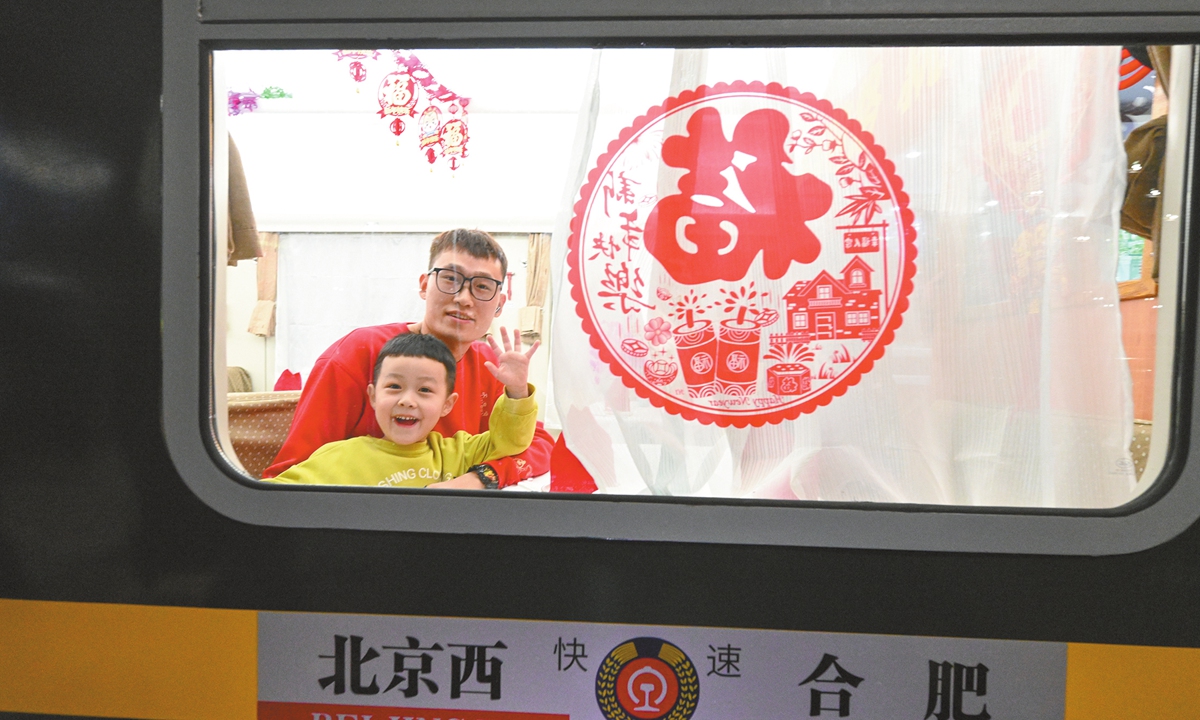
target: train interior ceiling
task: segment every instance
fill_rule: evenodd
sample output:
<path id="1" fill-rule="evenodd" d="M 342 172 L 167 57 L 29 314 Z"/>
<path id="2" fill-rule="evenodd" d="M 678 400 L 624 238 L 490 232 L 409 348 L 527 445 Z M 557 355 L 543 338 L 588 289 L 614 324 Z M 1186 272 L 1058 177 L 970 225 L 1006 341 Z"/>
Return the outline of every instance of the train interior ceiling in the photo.
<path id="1" fill-rule="evenodd" d="M 551 433 L 603 433 L 613 440 L 607 457 L 580 455 L 602 492 L 675 495 L 1057 507 L 1117 507 L 1152 485 L 1162 465 L 1164 431 L 1153 432 L 1170 376 L 1172 306 L 1177 223 L 1163 223 L 1164 206 L 1179 205 L 1179 181 L 1170 179 L 1171 133 L 1187 116 L 1172 112 L 1172 88 L 1188 88 L 1186 47 L 1047 47 L 713 49 L 225 50 L 213 54 L 215 165 L 219 244 L 231 259 L 218 268 L 214 383 L 229 407 L 221 439 L 248 476 L 256 479 L 279 447 L 312 364 L 325 348 L 354 327 L 421 318 L 418 278 L 426 270 L 428 241 L 441 230 L 464 226 L 492 232 L 510 259 L 499 323 L 545 345 L 532 368 L 542 418 Z M 668 483 L 649 469 L 629 434 L 667 426 L 671 419 L 611 377 L 579 328 L 565 273 L 570 223 L 581 183 L 572 159 L 590 170 L 623 129 L 684 87 L 740 81 L 775 83 L 830 100 L 881 143 L 911 199 L 918 246 L 911 307 L 875 375 L 832 406 L 774 428 L 739 428 L 689 438 L 696 443 L 728 444 L 716 471 Z M 412 97 L 396 100 L 388 79 L 398 68 L 423 77 Z M 762 439 L 783 446 L 763 463 L 744 447 Z M 849 429 L 891 425 L 856 440 Z M 915 403 L 929 409 L 918 413 L 893 408 Z M 576 383 L 596 371 L 595 383 Z"/>

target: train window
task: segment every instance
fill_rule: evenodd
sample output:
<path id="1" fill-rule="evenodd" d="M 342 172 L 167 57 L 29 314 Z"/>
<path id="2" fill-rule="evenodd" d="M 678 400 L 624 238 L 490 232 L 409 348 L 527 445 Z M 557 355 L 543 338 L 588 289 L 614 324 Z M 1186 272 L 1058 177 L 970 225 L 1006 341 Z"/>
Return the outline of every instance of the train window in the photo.
<path id="1" fill-rule="evenodd" d="M 304 526 L 1016 552 L 1104 553 L 1152 546 L 1200 515 L 1200 480 L 1179 472 L 1188 362 L 1184 228 L 1193 137 L 1194 48 L 1186 45 L 986 45 L 838 46 L 530 41 L 510 43 L 365 42 L 348 27 L 343 41 L 252 42 L 180 17 L 204 60 L 191 69 L 203 92 L 193 98 L 168 66 L 164 97 L 166 184 L 164 405 L 168 440 L 185 481 L 217 509 L 247 521 Z M 386 408 L 374 385 L 379 346 L 399 332 L 438 336 L 458 360 L 457 398 L 441 431 L 482 430 L 502 382 L 464 352 L 502 327 L 538 349 L 529 360 L 502 363 L 534 386 L 540 428 L 528 453 L 504 460 L 465 456 L 436 469 L 405 465 L 356 475 L 358 458 L 305 461 L 322 443 L 383 435 L 371 449 L 420 442 L 438 418 Z M 461 479 L 488 481 L 516 492 L 446 491 Z"/>

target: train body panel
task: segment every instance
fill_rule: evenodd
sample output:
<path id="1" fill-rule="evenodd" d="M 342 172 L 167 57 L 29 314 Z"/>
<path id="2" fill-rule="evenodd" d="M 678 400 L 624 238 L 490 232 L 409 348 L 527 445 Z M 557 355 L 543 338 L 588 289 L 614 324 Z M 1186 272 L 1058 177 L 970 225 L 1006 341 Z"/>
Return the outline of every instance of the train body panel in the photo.
<path id="1" fill-rule="evenodd" d="M 855 549 L 274 526 L 237 521 L 210 507 L 184 483 L 163 435 L 164 383 L 171 379 L 160 321 L 164 305 L 162 199 L 163 7 L 150 0 L 111 6 L 67 0 L 38 4 L 9 4 L 0 13 L 0 335 L 4 431 L 0 446 L 0 664 L 30 684 L 17 690 L 0 671 L 0 712 L 122 717 L 247 717 L 256 710 L 240 672 L 257 661 L 248 634 L 263 612 L 522 620 L 571 623 L 979 639 L 1064 644 L 1068 661 L 1066 718 L 1194 717 L 1200 668 L 1200 526 L 1135 552 L 1100 556 Z M 1014 7 L 1007 25 L 975 26 L 972 13 L 910 3 L 879 12 L 807 13 L 777 3 L 758 14 L 701 2 L 679 20 L 619 2 L 607 20 L 568 12 L 537 27 L 555 9 L 541 3 L 525 14 L 474 16 L 470 2 L 421 19 L 425 41 L 494 45 L 542 36 L 551 44 L 670 36 L 674 25 L 712 21 L 743 39 L 794 39 L 810 24 L 822 44 L 885 37 L 887 42 L 1067 42 L 1122 43 L 1122 31 L 1109 10 L 1128 16 L 1132 42 L 1200 42 L 1200 14 L 1188 4 L 1164 2 L 1141 9 L 1055 5 L 1051 23 L 1033 6 Z M 250 34 L 267 43 L 288 41 L 287 24 L 239 25 L 250 4 L 201 3 L 201 20 L 237 39 Z M 365 38 L 377 38 L 379 3 L 339 5 Z M 146 667 L 147 659 L 171 656 L 180 674 L 169 679 Z M 196 687 L 209 682 L 219 696 L 179 705 Z M 213 625 L 214 641 L 236 649 L 207 645 L 197 628 Z M 1178 396 L 1190 408 L 1194 393 L 1189 381 Z M 591 661 L 598 665 L 609 648 L 594 648 Z M 1175 416 L 1189 437 L 1188 411 Z M 127 623 L 129 637 L 110 632 Z M 1175 447 L 1180 464 L 1191 453 Z M 1190 364 L 1193 347 L 1178 353 Z M 61 661 L 61 672 L 41 666 Z"/>

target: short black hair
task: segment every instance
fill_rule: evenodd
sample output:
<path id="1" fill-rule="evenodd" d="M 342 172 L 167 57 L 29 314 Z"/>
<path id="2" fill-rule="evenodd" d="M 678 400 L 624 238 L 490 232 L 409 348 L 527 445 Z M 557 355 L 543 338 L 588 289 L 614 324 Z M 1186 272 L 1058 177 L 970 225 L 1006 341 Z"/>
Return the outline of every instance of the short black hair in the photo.
<path id="1" fill-rule="evenodd" d="M 473 257 L 484 260 L 495 259 L 501 264 L 501 276 L 497 279 L 503 282 L 507 275 L 507 258 L 499 243 L 489 234 L 480 230 L 459 228 L 446 231 L 433 238 L 430 249 L 429 269 L 432 269 L 434 263 L 441 254 L 448 251 L 460 250 Z"/>
<path id="2" fill-rule="evenodd" d="M 377 384 L 384 359 L 388 357 L 415 357 L 431 359 L 441 363 L 446 369 L 448 392 L 453 392 L 456 378 L 456 362 L 451 352 L 443 341 L 432 335 L 407 332 L 395 336 L 385 343 L 379 352 L 375 363 L 372 382 Z"/>

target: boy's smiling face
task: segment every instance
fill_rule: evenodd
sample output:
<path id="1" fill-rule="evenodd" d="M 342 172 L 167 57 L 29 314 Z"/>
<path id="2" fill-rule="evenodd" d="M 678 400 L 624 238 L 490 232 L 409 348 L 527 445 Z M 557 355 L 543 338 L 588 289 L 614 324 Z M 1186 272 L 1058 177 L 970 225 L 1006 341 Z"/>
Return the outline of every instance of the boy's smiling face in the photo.
<path id="1" fill-rule="evenodd" d="M 368 386 L 368 395 L 375 412 L 376 419 L 385 438 L 398 445 L 407 445 L 424 441 L 440 418 L 448 414 L 456 402 L 457 394 L 448 392 L 446 367 L 434 359 L 422 357 L 386 357 L 382 363 L 377 381 Z"/>

